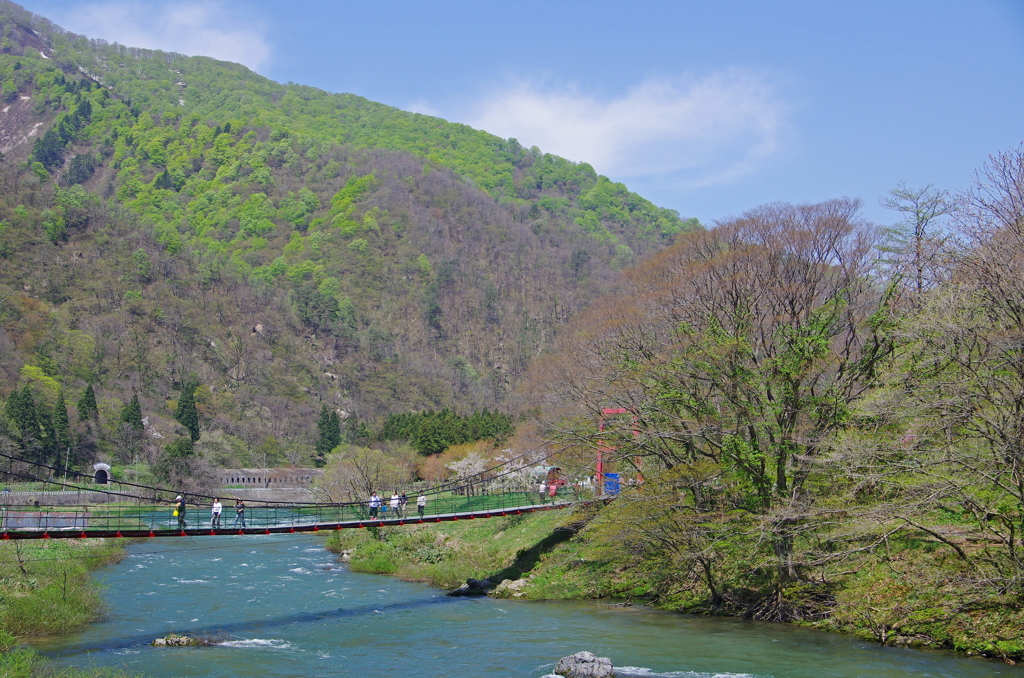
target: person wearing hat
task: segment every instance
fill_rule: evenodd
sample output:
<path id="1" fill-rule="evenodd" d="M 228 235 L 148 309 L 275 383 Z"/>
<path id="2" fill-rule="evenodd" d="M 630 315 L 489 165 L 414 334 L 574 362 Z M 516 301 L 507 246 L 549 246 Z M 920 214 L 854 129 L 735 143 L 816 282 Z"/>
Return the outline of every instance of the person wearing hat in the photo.
<path id="1" fill-rule="evenodd" d="M 187 527 L 187 523 L 185 519 L 186 509 L 186 503 L 182 495 L 176 496 L 175 513 L 177 517 L 179 529 L 184 529 Z"/>

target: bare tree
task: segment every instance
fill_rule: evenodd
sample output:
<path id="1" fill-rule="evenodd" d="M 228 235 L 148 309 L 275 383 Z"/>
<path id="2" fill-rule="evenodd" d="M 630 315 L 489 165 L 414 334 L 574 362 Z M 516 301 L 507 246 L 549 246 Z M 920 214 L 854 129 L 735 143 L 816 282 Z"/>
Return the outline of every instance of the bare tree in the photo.
<path id="1" fill-rule="evenodd" d="M 551 422 L 550 435 L 564 443 L 606 444 L 627 465 L 639 457 L 647 470 L 672 469 L 710 462 L 721 466 L 720 474 L 682 474 L 693 479 L 688 491 L 696 511 L 726 499 L 759 515 L 766 542 L 772 544 L 780 581 L 797 578 L 799 565 L 794 559 L 795 541 L 813 514 L 813 496 L 806 487 L 830 436 L 846 425 L 849 407 L 872 386 L 874 370 L 891 348 L 871 319 L 884 299 L 869 275 L 874 262 L 872 230 L 857 218 L 859 202 L 845 199 L 810 205 L 775 204 L 757 208 L 708 232 L 690 234 L 636 270 L 626 293 L 589 313 L 566 351 L 544 366 L 551 377 L 549 395 L 557 419 Z M 599 435 L 594 424 L 604 408 L 622 409 L 629 413 Z"/>
<path id="2" fill-rule="evenodd" d="M 365 501 L 373 491 L 381 492 L 397 488 L 410 482 L 414 473 L 414 466 L 408 454 L 401 451 L 388 451 L 343 444 L 337 451 L 329 455 L 322 475 L 316 482 L 316 491 L 333 502 L 356 501 Z"/>

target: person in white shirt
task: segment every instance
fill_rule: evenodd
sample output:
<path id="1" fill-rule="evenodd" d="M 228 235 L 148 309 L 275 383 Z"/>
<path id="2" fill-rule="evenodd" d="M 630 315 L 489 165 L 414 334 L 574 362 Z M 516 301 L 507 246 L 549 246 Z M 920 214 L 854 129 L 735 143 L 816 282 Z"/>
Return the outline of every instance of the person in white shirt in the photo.
<path id="1" fill-rule="evenodd" d="M 382 505 L 381 497 L 377 495 L 376 491 L 372 491 L 369 503 L 369 515 L 371 519 L 377 517 L 378 512 Z"/>
<path id="2" fill-rule="evenodd" d="M 396 517 L 400 517 L 399 513 L 400 503 L 400 497 L 394 490 L 389 503 L 394 516 Z"/>
<path id="3" fill-rule="evenodd" d="M 211 524 L 211 529 L 216 529 L 220 528 L 220 519 L 223 508 L 219 498 L 215 498 L 212 505 Z"/>
<path id="4" fill-rule="evenodd" d="M 426 496 L 421 492 L 417 499 L 417 508 L 418 514 L 421 519 L 424 517 L 425 508 L 427 501 Z"/>

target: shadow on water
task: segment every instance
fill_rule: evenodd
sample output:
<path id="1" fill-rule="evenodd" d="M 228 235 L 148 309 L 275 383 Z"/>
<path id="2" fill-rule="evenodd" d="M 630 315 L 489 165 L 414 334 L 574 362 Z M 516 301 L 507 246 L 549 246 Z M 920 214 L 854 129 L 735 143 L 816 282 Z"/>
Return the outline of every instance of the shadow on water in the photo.
<path id="1" fill-rule="evenodd" d="M 427 608 L 444 604 L 457 604 L 464 599 L 440 596 L 412 602 L 354 607 L 304 613 L 188 629 L 168 630 L 162 635 L 178 634 L 202 639 L 219 638 L 236 635 L 248 631 L 265 630 L 295 625 L 316 623 L 333 619 L 348 618 Z M 153 634 L 140 635 L 115 638 L 79 646 L 71 650 L 62 650 L 58 653 L 45 653 L 67 657 L 101 651 L 122 650 L 152 643 L 155 638 Z"/>

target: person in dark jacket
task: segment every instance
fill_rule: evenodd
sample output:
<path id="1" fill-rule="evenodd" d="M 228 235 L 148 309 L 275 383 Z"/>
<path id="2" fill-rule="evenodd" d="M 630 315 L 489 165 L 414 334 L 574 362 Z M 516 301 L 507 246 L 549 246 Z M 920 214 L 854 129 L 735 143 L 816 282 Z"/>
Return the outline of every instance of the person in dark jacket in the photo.
<path id="1" fill-rule="evenodd" d="M 241 498 L 237 498 L 235 503 L 236 519 L 234 523 L 234 527 L 246 528 L 245 511 L 245 506 L 243 501 Z"/>
<path id="2" fill-rule="evenodd" d="M 187 505 L 182 495 L 178 495 L 176 498 L 175 511 L 177 518 L 179 529 L 184 529 L 187 527 L 187 523 L 185 519 Z"/>

